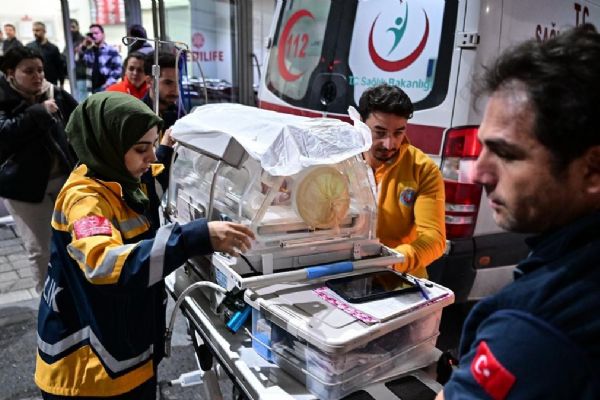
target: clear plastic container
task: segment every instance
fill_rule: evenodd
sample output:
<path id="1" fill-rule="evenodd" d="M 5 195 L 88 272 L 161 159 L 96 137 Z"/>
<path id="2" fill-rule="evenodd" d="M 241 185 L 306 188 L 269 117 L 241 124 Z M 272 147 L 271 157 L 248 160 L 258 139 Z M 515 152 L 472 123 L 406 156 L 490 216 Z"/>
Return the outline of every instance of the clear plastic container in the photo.
<path id="1" fill-rule="evenodd" d="M 439 330 L 441 308 L 377 338 L 363 346 L 346 352 L 334 353 L 324 352 L 316 346 L 294 336 L 270 321 L 259 310 L 253 309 L 253 348 L 264 358 L 273 362 L 305 384 L 310 391 L 321 399 L 338 399 L 352 392 L 358 388 L 376 380 L 391 370 L 412 362 L 416 357 L 433 350 Z M 424 366 L 418 364 L 416 368 Z"/>

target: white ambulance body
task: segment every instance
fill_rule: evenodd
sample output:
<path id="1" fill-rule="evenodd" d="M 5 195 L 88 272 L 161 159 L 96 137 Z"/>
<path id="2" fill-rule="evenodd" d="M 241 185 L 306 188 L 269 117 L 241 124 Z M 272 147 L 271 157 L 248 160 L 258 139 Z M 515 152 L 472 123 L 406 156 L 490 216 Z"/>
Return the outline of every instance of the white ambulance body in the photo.
<path id="1" fill-rule="evenodd" d="M 412 98 L 416 110 L 409 124 L 408 133 L 411 143 L 425 151 L 439 164 L 445 178 L 448 249 L 447 254 L 429 267 L 429 277 L 455 290 L 457 301 L 477 298 L 494 292 L 512 279 L 512 267 L 528 253 L 522 236 L 501 231 L 494 222 L 484 192 L 470 180 L 473 164 L 480 150 L 476 137 L 485 98 L 475 107 L 471 84 L 482 68 L 504 48 L 527 39 L 544 40 L 581 23 L 590 22 L 600 27 L 600 0 L 575 1 L 555 0 L 468 0 L 278 0 L 269 43 L 269 56 L 259 91 L 259 107 L 302 115 L 347 118 L 346 111 L 349 105 L 355 106 L 365 88 L 384 82 L 400 86 Z"/>

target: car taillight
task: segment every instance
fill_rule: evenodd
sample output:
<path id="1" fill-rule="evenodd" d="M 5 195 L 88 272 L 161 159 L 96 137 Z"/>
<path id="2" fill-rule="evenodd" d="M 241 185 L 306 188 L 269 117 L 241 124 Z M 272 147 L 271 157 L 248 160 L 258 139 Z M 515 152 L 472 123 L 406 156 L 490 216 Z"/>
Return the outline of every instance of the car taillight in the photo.
<path id="1" fill-rule="evenodd" d="M 473 183 L 474 164 L 481 150 L 481 145 L 477 139 L 478 127 L 449 128 L 444 143 L 441 170 L 444 178 L 446 202 L 446 233 L 448 239 L 466 238 L 472 236 L 475 227 L 481 196 L 482 189 L 480 185 Z"/>

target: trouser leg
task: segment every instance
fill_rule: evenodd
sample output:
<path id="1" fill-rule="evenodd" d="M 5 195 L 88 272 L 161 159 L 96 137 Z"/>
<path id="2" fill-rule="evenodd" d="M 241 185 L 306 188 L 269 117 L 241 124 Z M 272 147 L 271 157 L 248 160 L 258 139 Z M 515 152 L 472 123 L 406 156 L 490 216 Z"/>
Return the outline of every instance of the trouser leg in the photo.
<path id="1" fill-rule="evenodd" d="M 50 246 L 51 230 L 50 223 L 57 195 L 64 182 L 66 177 L 60 177 L 49 181 L 44 198 L 41 203 L 31 203 L 8 199 L 5 199 L 6 208 L 13 217 L 17 232 L 23 241 L 24 246 L 27 252 L 27 258 L 31 267 L 34 280 L 38 294 L 42 290 L 46 278 L 49 259 L 50 257 Z"/>

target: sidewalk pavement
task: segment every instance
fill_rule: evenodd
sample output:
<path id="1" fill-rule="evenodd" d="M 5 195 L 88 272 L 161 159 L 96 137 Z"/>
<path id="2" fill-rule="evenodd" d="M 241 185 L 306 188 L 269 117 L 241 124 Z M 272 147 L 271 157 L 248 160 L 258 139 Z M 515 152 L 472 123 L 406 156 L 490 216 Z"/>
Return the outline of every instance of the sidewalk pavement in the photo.
<path id="1" fill-rule="evenodd" d="M 9 220 L 3 218 L 0 222 L 0 306 L 17 302 L 25 301 L 40 298 L 35 289 L 35 284 L 32 275 L 32 271 L 28 264 L 26 252 L 22 242 L 16 233 L 14 227 Z"/>

